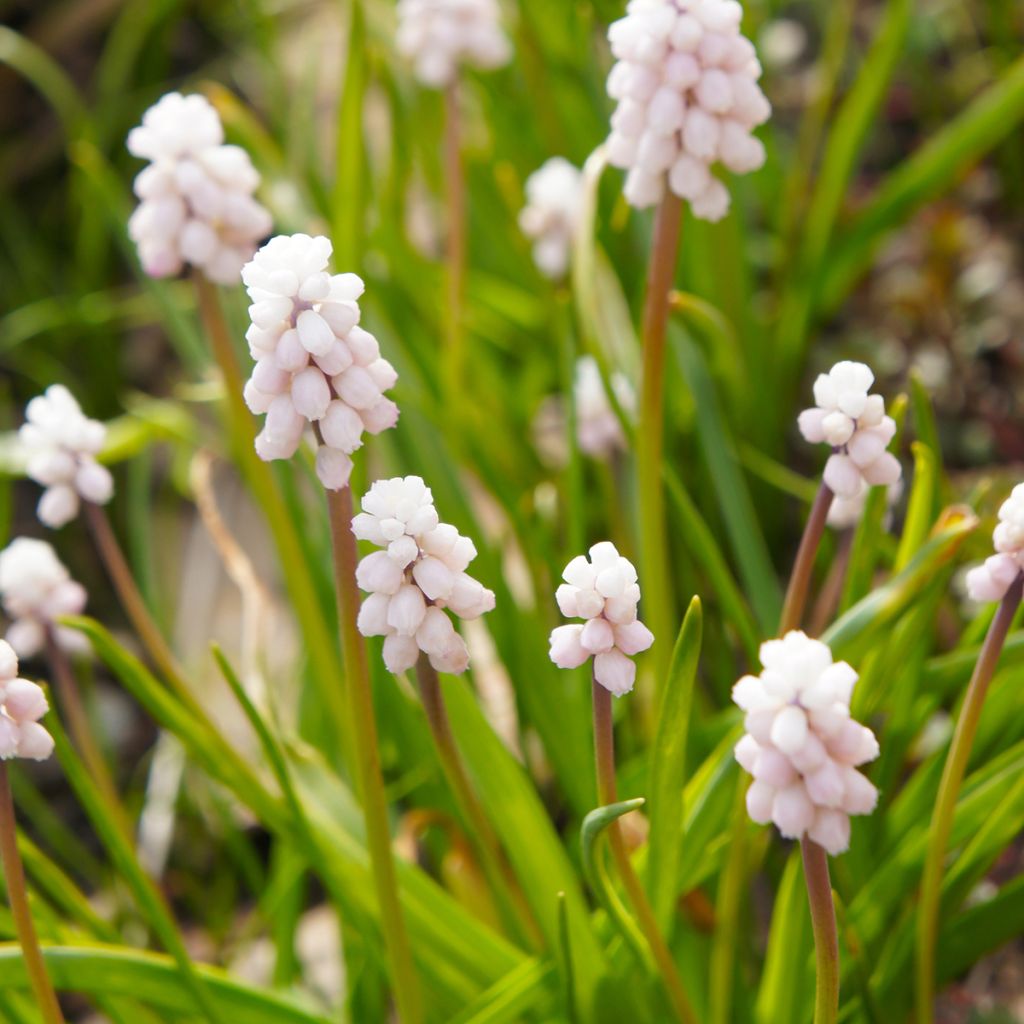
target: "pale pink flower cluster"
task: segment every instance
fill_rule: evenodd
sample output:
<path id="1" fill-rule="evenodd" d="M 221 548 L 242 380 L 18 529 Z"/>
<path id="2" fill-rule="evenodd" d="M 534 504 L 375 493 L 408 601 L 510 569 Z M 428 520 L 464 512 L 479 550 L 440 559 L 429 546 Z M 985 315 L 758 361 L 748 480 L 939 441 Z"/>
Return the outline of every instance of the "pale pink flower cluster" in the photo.
<path id="1" fill-rule="evenodd" d="M 525 187 L 527 204 L 519 214 L 519 225 L 524 234 L 533 241 L 533 258 L 539 270 L 548 277 L 556 279 L 564 276 L 569 268 L 572 243 L 581 211 L 583 173 L 563 157 L 552 157 L 527 179 Z"/>
<path id="2" fill-rule="evenodd" d="M 245 336 L 256 364 L 245 388 L 245 400 L 252 412 L 267 416 L 255 443 L 262 460 L 288 459 L 296 452 L 308 424 L 316 424 L 321 443 L 316 454 L 316 471 L 323 486 L 335 491 L 347 485 L 352 469 L 351 453 L 361 446 L 364 431 L 375 435 L 396 425 L 399 408 L 383 394 L 398 380 L 394 367 L 381 356 L 377 338 L 359 326 L 360 310 L 357 300 L 364 291 L 364 283 L 355 273 L 330 274 L 327 269 L 333 246 L 326 237 L 299 234 L 273 237 L 241 271 L 252 303 L 249 308 L 251 325 Z"/>
<path id="3" fill-rule="evenodd" d="M 133 186 L 140 203 L 128 223 L 129 236 L 136 242 L 144 271 L 155 278 L 177 275 L 186 263 L 202 270 L 209 279 L 220 284 L 235 284 L 243 264 L 250 258 L 259 240 L 271 232 L 272 220 L 267 210 L 252 196 L 261 179 L 244 148 L 224 144 L 223 126 L 215 109 L 203 96 L 170 92 L 146 112 L 141 125 L 130 132 L 126 146 L 134 156 L 152 161 L 136 178 Z"/>
<path id="4" fill-rule="evenodd" d="M 633 689 L 637 669 L 632 657 L 648 649 L 654 642 L 654 634 L 638 619 L 638 605 L 641 595 L 636 570 L 630 561 L 620 555 L 612 542 L 600 542 L 589 549 L 589 558 L 579 555 L 569 563 L 562 575 L 564 582 L 556 591 L 556 599 L 563 616 L 588 620 L 583 624 L 557 626 L 550 635 L 550 658 L 559 668 L 576 669 L 593 656 L 595 680 L 618 697 Z"/>
<path id="5" fill-rule="evenodd" d="M 6 634 L 6 640 L 20 657 L 31 657 L 44 647 L 47 630 L 51 630 L 58 643 L 67 650 L 82 650 L 87 646 L 81 634 L 54 623 L 59 616 L 80 614 L 85 606 L 87 595 L 82 585 L 73 580 L 51 545 L 41 540 L 17 537 L 0 554 L 0 598 L 5 614 L 13 621 Z"/>
<path id="6" fill-rule="evenodd" d="M 1024 484 L 1017 484 L 998 512 L 998 522 L 993 535 L 993 542 L 997 553 L 991 556 L 981 565 L 969 571 L 966 578 L 968 593 L 972 600 L 979 602 L 1001 601 L 1024 568 Z"/>
<path id="7" fill-rule="evenodd" d="M 40 761 L 47 759 L 53 751 L 54 741 L 46 729 L 39 721 L 48 710 L 48 704 L 44 691 L 36 683 L 18 677 L 18 657 L 12 646 L 0 639 L 0 759 L 4 760 L 19 757 Z"/>
<path id="8" fill-rule="evenodd" d="M 29 477 L 45 488 L 37 507 L 38 518 L 47 526 L 58 529 L 78 515 L 81 500 L 101 504 L 108 502 L 113 495 L 113 482 L 110 472 L 96 461 L 95 455 L 103 448 L 107 428 L 100 422 L 87 418 L 68 389 L 56 383 L 28 403 L 25 413 L 26 421 L 18 431 L 18 442 L 27 459 L 26 471 Z"/>
<path id="9" fill-rule="evenodd" d="M 630 0 L 625 17 L 610 25 L 609 39 L 616 62 L 606 83 L 609 96 L 618 101 L 607 146 L 608 162 L 628 171 L 624 193 L 629 204 L 641 208 L 658 204 L 667 188 L 689 203 L 694 216 L 711 222 L 721 219 L 731 205 L 727 186 L 710 172 L 717 160 L 733 173 L 742 174 L 761 168 L 766 157 L 763 145 L 751 132 L 770 117 L 771 107 L 757 83 L 762 72 L 753 45 L 741 33 L 742 8 L 736 0 Z"/>
<path id="10" fill-rule="evenodd" d="M 616 452 L 626 449 L 626 440 L 619 418 L 613 408 L 603 382 L 598 364 L 594 357 L 587 355 L 579 358 L 575 367 L 574 386 L 577 442 L 581 451 L 592 457 L 607 459 Z M 627 378 L 617 370 L 610 375 L 610 385 L 623 412 L 630 414 L 635 413 L 636 401 L 635 391 Z"/>
<path id="11" fill-rule="evenodd" d="M 847 662 L 834 663 L 829 646 L 793 630 L 782 639 L 768 641 L 759 648 L 763 670 L 759 676 L 745 676 L 733 686 L 733 700 L 745 713 L 745 734 L 734 749 L 737 762 L 755 778 L 746 794 L 748 813 L 759 825 L 773 822 L 786 839 L 807 836 L 835 856 L 849 848 L 850 815 L 871 813 L 877 802 L 877 789 L 856 767 L 876 758 L 880 749 L 871 730 L 850 718 L 850 698 L 858 676 Z"/>
<path id="12" fill-rule="evenodd" d="M 414 667 L 422 650 L 437 671 L 458 674 L 465 671 L 469 662 L 468 648 L 444 610 L 464 619 L 474 619 L 495 608 L 495 594 L 465 572 L 477 553 L 474 543 L 448 524 L 440 523 L 430 490 L 418 476 L 376 481 L 361 501 L 362 512 L 355 516 L 351 526 L 356 537 L 383 548 L 365 556 L 357 566 L 357 584 L 370 594 L 362 604 L 357 625 L 363 636 L 384 636 L 383 657 L 388 670 L 396 674 Z"/>
<path id="13" fill-rule="evenodd" d="M 511 56 L 511 46 L 501 27 L 501 12 L 498 0 L 399 0 L 397 7 L 398 23 L 397 48 L 400 53 L 413 61 L 415 74 L 424 85 L 434 88 L 444 87 L 454 81 L 460 66 L 465 64 L 484 70 L 494 69 L 507 63 Z"/>
<path id="14" fill-rule="evenodd" d="M 872 371 L 863 363 L 844 361 L 836 364 L 827 374 L 820 374 L 813 385 L 816 406 L 801 413 L 798 422 L 801 433 L 810 443 L 828 443 L 834 451 L 826 463 L 823 480 L 838 498 L 855 498 L 867 486 L 895 484 L 901 478 L 901 466 L 895 456 L 886 450 L 895 435 L 896 425 L 892 418 L 886 415 L 883 396 L 869 394 L 874 378 Z"/>

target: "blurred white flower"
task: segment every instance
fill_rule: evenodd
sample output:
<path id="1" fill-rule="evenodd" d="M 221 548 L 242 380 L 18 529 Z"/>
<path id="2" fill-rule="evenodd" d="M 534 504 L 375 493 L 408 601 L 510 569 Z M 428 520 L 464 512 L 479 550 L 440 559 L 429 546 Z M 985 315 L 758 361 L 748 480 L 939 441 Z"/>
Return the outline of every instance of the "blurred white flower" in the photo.
<path id="1" fill-rule="evenodd" d="M 616 62 L 607 81 L 608 94 L 618 102 L 606 148 L 611 165 L 629 170 L 624 190 L 627 201 L 638 209 L 658 204 L 667 188 L 689 203 L 694 216 L 714 222 L 722 218 L 730 206 L 730 196 L 725 184 L 710 172 L 717 161 L 737 175 L 754 171 L 765 162 L 764 146 L 751 132 L 770 117 L 771 107 L 757 83 L 762 71 L 752 43 L 741 34 L 742 6 L 735 0 L 630 0 L 626 16 L 610 25 L 609 39 Z"/>
<path id="2" fill-rule="evenodd" d="M 355 273 L 329 274 L 327 268 L 332 246 L 327 237 L 298 234 L 272 238 L 241 271 L 252 303 L 249 309 L 251 325 L 246 335 L 255 366 L 245 389 L 245 400 L 253 414 L 266 414 L 265 424 L 256 439 L 256 450 L 263 460 L 288 459 L 296 452 L 307 424 L 316 422 L 322 443 L 316 455 L 316 471 L 323 486 L 335 491 L 347 485 L 352 468 L 351 453 L 361 446 L 364 431 L 376 434 L 396 425 L 399 408 L 383 394 L 398 380 L 393 366 L 382 357 L 375 337 L 361 327 L 358 300 L 365 286 Z"/>
<path id="3" fill-rule="evenodd" d="M 858 674 L 845 662 L 834 663 L 828 645 L 791 630 L 783 639 L 765 642 L 759 649 L 763 670 L 759 676 L 744 676 L 732 689 L 733 700 L 745 713 L 745 735 L 734 749 L 737 762 L 755 778 L 747 792 L 747 808 L 753 820 L 763 825 L 773 821 L 785 838 L 809 837 L 834 855 L 848 849 L 851 814 L 870 814 L 877 802 L 877 789 L 856 767 L 874 759 L 880 751 L 873 732 L 850 717 L 850 699 Z"/>
<path id="4" fill-rule="evenodd" d="M 569 268 L 572 240 L 580 215 L 582 195 L 582 172 L 563 157 L 552 157 L 527 179 L 525 188 L 527 204 L 519 214 L 519 225 L 524 234 L 534 242 L 533 251 L 534 261 L 542 273 L 551 278 L 562 278 Z"/>
<path id="5" fill-rule="evenodd" d="M 461 65 L 467 65 L 486 70 L 493 69 L 505 64 L 511 57 L 511 46 L 501 27 L 501 11 L 497 0 L 399 0 L 397 7 L 398 22 L 397 47 L 400 53 L 413 61 L 415 74 L 424 85 L 435 88 L 445 87 L 454 80 Z"/>
<path id="6" fill-rule="evenodd" d="M 19 757 L 40 761 L 49 758 L 54 746 L 53 738 L 39 722 L 48 709 L 48 703 L 42 688 L 35 683 L 18 677 L 18 657 L 12 646 L 0 639 L 0 759 L 4 760 Z"/>
<path id="7" fill-rule="evenodd" d="M 78 515 L 81 500 L 105 505 L 113 495 L 113 482 L 110 472 L 96 461 L 95 456 L 102 448 L 106 435 L 104 424 L 86 417 L 68 389 L 57 383 L 29 402 L 25 410 L 26 421 L 18 431 L 18 443 L 26 455 L 28 476 L 45 488 L 37 507 L 37 516 L 47 526 L 58 529 Z"/>
<path id="8" fill-rule="evenodd" d="M 383 548 L 364 557 L 357 567 L 357 583 L 368 595 L 359 613 L 358 628 L 364 636 L 384 636 L 383 657 L 389 672 L 400 673 L 413 667 L 423 651 L 437 671 L 458 674 L 465 671 L 469 662 L 468 648 L 444 610 L 464 619 L 473 619 L 495 608 L 495 594 L 465 572 L 477 553 L 471 539 L 461 536 L 454 527 L 439 522 L 430 491 L 418 476 L 376 481 L 360 503 L 363 511 L 355 516 L 351 526 L 356 537 Z"/>
<path id="9" fill-rule="evenodd" d="M 590 657 L 594 657 L 594 679 L 618 697 L 633 689 L 637 669 L 631 657 L 651 647 L 654 635 L 637 617 L 640 594 L 635 566 L 619 554 L 612 542 L 600 542 L 589 549 L 590 558 L 578 556 L 569 563 L 561 577 L 566 581 L 556 590 L 556 599 L 563 616 L 588 620 L 584 623 L 555 627 L 550 636 L 550 658 L 558 667 L 570 669 L 582 666 Z"/>
<path id="10" fill-rule="evenodd" d="M 1018 484 L 1001 506 L 998 513 L 998 522 L 993 535 L 993 542 L 997 553 L 989 558 L 981 565 L 970 570 L 966 577 L 967 590 L 971 599 L 977 602 L 991 602 L 1001 600 L 1024 568 L 1024 484 Z"/>
<path id="11" fill-rule="evenodd" d="M 860 487 L 855 495 L 843 497 L 836 496 L 830 505 L 827 517 L 827 524 L 835 530 L 844 530 L 856 527 L 862 518 L 870 488 L 862 479 Z M 886 502 L 887 510 L 882 524 L 887 528 L 890 523 L 893 508 L 899 501 L 903 492 L 902 480 L 898 480 L 886 488 Z"/>
<path id="12" fill-rule="evenodd" d="M 130 132 L 126 146 L 134 156 L 152 161 L 136 178 L 133 186 L 140 203 L 128 223 L 129 236 L 136 242 L 144 271 L 154 278 L 178 274 L 186 263 L 198 268 L 211 280 L 221 284 L 235 284 L 243 264 L 251 257 L 259 240 L 271 232 L 272 220 L 267 210 L 252 197 L 261 179 L 244 148 L 223 143 L 223 129 L 215 108 L 202 96 L 168 93 L 144 114 L 142 124 Z"/>
<path id="13" fill-rule="evenodd" d="M 78 632 L 56 625 L 54 621 L 59 616 L 80 614 L 84 609 L 87 595 L 85 589 L 71 578 L 70 574 L 47 541 L 17 537 L 0 554 L 0 602 L 5 613 L 12 621 L 5 639 L 20 657 L 31 657 L 45 646 L 46 630 L 52 629 L 57 642 L 65 649 L 79 651 L 88 648 L 85 640 Z"/>
<path id="14" fill-rule="evenodd" d="M 581 451 L 596 458 L 608 458 L 617 450 L 625 449 L 626 441 L 619 418 L 613 409 L 604 385 L 597 362 L 592 356 L 584 356 L 577 360 L 574 381 L 576 411 L 577 441 Z M 636 399 L 633 387 L 623 374 L 616 371 L 611 374 L 610 383 L 620 406 L 625 413 L 635 413 Z"/>
<path id="15" fill-rule="evenodd" d="M 827 443 L 834 449 L 824 469 L 824 481 L 838 498 L 856 498 L 864 486 L 894 485 L 901 478 L 901 467 L 896 457 L 885 450 L 895 435 L 896 425 L 892 418 L 886 415 L 883 396 L 868 394 L 875 379 L 872 372 L 864 363 L 844 361 L 835 365 L 828 374 L 820 374 L 814 384 L 816 406 L 801 413 L 798 421 L 800 430 L 806 440 L 812 443 Z"/>

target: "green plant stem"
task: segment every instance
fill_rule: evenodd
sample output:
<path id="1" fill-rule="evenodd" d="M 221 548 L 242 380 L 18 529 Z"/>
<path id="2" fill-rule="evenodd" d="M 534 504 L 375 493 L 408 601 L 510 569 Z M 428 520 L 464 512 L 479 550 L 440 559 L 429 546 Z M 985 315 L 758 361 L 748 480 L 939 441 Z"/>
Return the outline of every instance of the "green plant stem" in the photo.
<path id="1" fill-rule="evenodd" d="M 52 628 L 47 627 L 45 631 L 45 646 L 48 663 L 60 696 L 61 711 L 68 723 L 71 734 L 95 785 L 117 820 L 117 824 L 125 835 L 131 835 L 130 821 L 122 803 L 105 758 L 96 740 L 91 723 L 82 702 L 78 684 L 68 657 L 57 642 Z"/>
<path id="2" fill-rule="evenodd" d="M 1002 600 L 989 628 L 967 690 L 945 764 L 931 821 L 917 916 L 917 937 L 915 966 L 916 1020 L 921 1024 L 931 1024 L 935 989 L 935 958 L 944 861 L 954 819 L 957 801 L 981 715 L 986 694 L 1024 591 L 1024 575 L 1020 573 Z"/>
<path id="3" fill-rule="evenodd" d="M 443 162 L 447 221 L 446 254 L 447 318 L 445 371 L 446 399 L 449 412 L 457 411 L 460 407 L 459 397 L 463 383 L 465 347 L 464 328 L 464 302 L 467 220 L 465 174 L 461 155 L 461 121 L 459 105 L 459 84 L 456 78 L 444 90 L 444 121 Z"/>
<path id="4" fill-rule="evenodd" d="M 685 1024 L 697 1024 L 697 1018 L 686 994 L 670 951 L 659 929 L 652 909 L 631 863 L 619 821 L 615 820 L 608 825 L 609 842 L 613 857 L 629 899 L 637 916 L 640 929 L 649 945 L 664 982 L 677 1018 Z M 592 683 L 593 718 L 598 797 L 599 805 L 606 806 L 616 803 L 617 797 L 611 693 L 594 679 Z"/>
<path id="5" fill-rule="evenodd" d="M 823 481 L 815 498 L 802 536 L 784 600 L 778 635 L 784 636 L 787 632 L 799 628 L 807 601 L 815 559 L 834 496 L 830 488 Z"/>
<path id="6" fill-rule="evenodd" d="M 45 1024 L 64 1024 L 64 1018 L 55 992 L 46 969 L 29 906 L 24 870 L 17 844 L 15 811 L 6 761 L 0 761 L 0 850 L 9 904 L 29 980 L 37 1003 L 37 1008 Z"/>
<path id="7" fill-rule="evenodd" d="M 426 656 L 421 654 L 416 665 L 421 701 L 444 774 L 455 798 L 459 811 L 468 827 L 468 833 L 496 899 L 518 930 L 537 948 L 543 948 L 544 939 L 530 911 L 520 886 L 503 851 L 500 840 L 470 782 L 451 727 L 438 675 Z"/>
<path id="8" fill-rule="evenodd" d="M 805 835 L 801 840 L 801 851 L 810 908 L 815 945 L 816 969 L 816 990 L 814 1024 L 835 1024 L 838 1018 L 839 994 L 839 959 L 837 926 L 826 850 Z"/>
<path id="9" fill-rule="evenodd" d="M 636 441 L 637 477 L 639 507 L 640 551 L 646 614 L 655 636 L 670 636 L 673 632 L 672 596 L 668 582 L 669 557 L 666 532 L 662 468 L 664 437 L 664 373 L 666 333 L 681 230 L 682 201 L 669 190 L 657 210 L 649 266 L 642 326 L 643 357 L 639 417 Z M 659 688 L 665 680 L 671 646 L 662 643 L 654 653 Z"/>
<path id="10" fill-rule="evenodd" d="M 377 732 L 365 643 L 357 628 L 360 600 L 355 575 L 358 558 L 356 540 L 351 528 L 353 506 L 351 490 L 347 486 L 337 491 L 327 491 L 342 650 L 357 771 L 356 776 L 362 803 L 373 878 L 380 907 L 382 929 L 399 1016 L 402 1024 L 419 1024 L 423 1018 L 420 988 L 413 964 L 410 945 L 399 901 L 397 879 L 390 836 L 386 798 L 381 769 Z"/>

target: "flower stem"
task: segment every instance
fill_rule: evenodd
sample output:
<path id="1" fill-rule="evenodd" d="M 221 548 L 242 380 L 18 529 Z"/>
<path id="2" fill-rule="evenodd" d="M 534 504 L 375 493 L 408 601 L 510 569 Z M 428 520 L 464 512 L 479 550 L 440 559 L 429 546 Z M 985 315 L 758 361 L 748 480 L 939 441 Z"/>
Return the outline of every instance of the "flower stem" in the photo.
<path id="1" fill-rule="evenodd" d="M 463 315 L 466 251 L 466 197 L 465 176 L 461 152 L 461 121 L 459 105 L 459 86 L 456 78 L 444 90 L 444 130 L 443 151 L 447 226 L 446 245 L 447 309 L 445 398 L 449 411 L 457 410 L 463 382 L 465 345 Z"/>
<path id="2" fill-rule="evenodd" d="M 639 507 L 641 574 L 645 582 L 645 607 L 655 636 L 670 636 L 673 632 L 672 596 L 668 582 L 667 567 L 669 563 L 662 480 L 664 433 L 664 370 L 666 333 L 681 230 L 682 201 L 669 191 L 658 207 L 655 221 L 642 325 L 643 357 L 639 419 L 636 440 L 637 476 Z M 655 653 L 659 685 L 666 675 L 671 646 L 662 644 Z"/>
<path id="3" fill-rule="evenodd" d="M 2 861 L 9 903 L 18 939 L 22 949 L 26 970 L 37 1004 L 37 1008 L 45 1024 L 64 1024 L 64 1018 L 55 992 L 46 969 L 29 906 L 24 871 L 17 845 L 15 813 L 6 761 L 0 761 L 0 857 Z"/>
<path id="4" fill-rule="evenodd" d="M 826 850 L 805 835 L 801 840 L 801 851 L 814 935 L 816 962 L 816 990 L 814 1024 L 834 1024 L 838 1018 L 839 994 L 839 959 L 837 926 Z"/>
<path id="5" fill-rule="evenodd" d="M 391 844 L 386 798 L 381 768 L 369 670 L 364 640 L 358 631 L 357 622 L 360 600 L 356 582 L 357 546 L 351 527 L 353 508 L 351 490 L 347 487 L 327 493 L 342 649 L 358 783 L 362 802 L 372 873 L 380 909 L 382 930 L 399 1017 L 403 1024 L 419 1024 L 423 1018 L 419 983 L 414 969 L 409 941 L 399 901 L 397 878 Z"/>
<path id="6" fill-rule="evenodd" d="M 460 755 L 445 705 L 438 675 L 426 656 L 421 654 L 416 665 L 416 670 L 422 704 L 445 777 L 454 795 L 459 811 L 468 827 L 468 833 L 496 898 L 519 932 L 528 937 L 533 946 L 542 947 L 544 940 L 526 902 L 520 886 L 503 851 L 500 841 L 473 788 Z"/>
<path id="7" fill-rule="evenodd" d="M 619 820 L 615 820 L 607 827 L 612 854 L 628 897 L 638 918 L 638 924 L 648 943 L 665 985 L 677 1019 L 686 1024 L 696 1024 L 697 1018 L 686 994 L 670 951 L 658 928 L 655 916 L 629 858 Z M 606 806 L 617 802 L 617 797 L 611 693 L 594 679 L 592 683 L 593 719 L 598 796 L 599 805 Z"/>
<path id="8" fill-rule="evenodd" d="M 917 935 L 915 972 L 916 1018 L 919 1024 L 932 1022 L 935 988 L 934 969 L 944 861 L 954 819 L 957 801 L 981 715 L 986 694 L 1024 590 L 1024 574 L 1019 574 L 1002 600 L 990 626 L 969 684 L 946 760 L 931 821 L 917 916 Z"/>
<path id="9" fill-rule="evenodd" d="M 785 596 L 779 630 L 780 637 L 799 627 L 802 620 L 807 599 L 816 555 L 823 534 L 834 495 L 830 488 L 822 481 L 813 504 L 801 540 Z"/>

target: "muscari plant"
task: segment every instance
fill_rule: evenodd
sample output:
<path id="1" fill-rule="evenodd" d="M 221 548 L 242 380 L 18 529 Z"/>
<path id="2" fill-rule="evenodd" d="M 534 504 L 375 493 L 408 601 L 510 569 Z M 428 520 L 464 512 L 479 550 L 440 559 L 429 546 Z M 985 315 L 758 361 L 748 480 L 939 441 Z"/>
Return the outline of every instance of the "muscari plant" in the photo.
<path id="1" fill-rule="evenodd" d="M 829 450 L 819 486 L 786 457 L 810 339 L 867 264 L 880 237 L 1001 138 L 1024 113 L 1023 72 L 1016 64 L 890 177 L 850 223 L 837 223 L 843 191 L 908 31 L 909 4 L 893 0 L 833 126 L 811 110 L 800 143 L 823 154 L 820 181 L 794 187 L 750 39 L 765 10 L 727 0 L 634 0 L 609 30 L 611 131 L 595 84 L 609 66 L 594 13 L 524 3 L 513 20 L 489 0 L 401 0 L 395 24 L 369 0 L 351 5 L 333 185 L 286 154 L 291 123 L 258 118 L 222 87 L 163 96 L 128 138 L 131 153 L 150 162 L 136 179 L 133 216 L 95 126 L 39 50 L 7 32 L 5 58 L 67 105 L 76 181 L 109 215 L 110 235 L 136 243 L 145 314 L 175 338 L 186 379 L 215 364 L 214 387 L 141 402 L 109 427 L 88 418 L 62 382 L 30 402 L 9 463 L 43 487 L 39 522 L 68 535 L 80 510 L 133 636 L 123 642 L 85 612 L 85 594 L 44 541 L 19 536 L 0 554 L 0 591 L 12 646 L 27 660 L 45 652 L 58 708 L 18 675 L 13 648 L 0 648 L 0 755 L 58 759 L 109 866 L 43 813 L 32 773 L 16 773 L 29 833 L 16 833 L 5 762 L 0 760 L 0 834 L 10 918 L 0 921 L 0 1015 L 50 1023 L 89 1004 L 111 1020 L 404 1021 L 931 1021 L 937 989 L 1022 928 L 1021 884 L 981 885 L 1024 821 L 1016 617 L 1021 597 L 1019 490 L 1000 509 L 993 556 L 966 577 L 972 606 L 955 599 L 952 574 L 987 502 L 983 487 L 963 496 L 944 473 L 928 396 L 917 381 L 886 410 L 867 364 L 846 359 L 818 377 L 798 432 Z M 160 607 L 169 577 L 144 577 L 149 489 L 130 486 L 129 551 L 106 515 L 118 474 L 160 449 L 234 468 L 262 522 L 301 641 L 292 671 L 266 676 L 273 636 L 246 636 L 257 662 L 240 672 L 219 648 L 201 662 L 177 652 Z M 221 861 L 245 876 L 255 929 L 270 935 L 276 967 L 262 986 L 232 976 L 226 943 L 213 966 L 189 952 L 183 914 L 142 859 L 137 792 L 113 769 L 100 710 L 89 698 L 90 655 L 182 749 L 190 779 L 173 797 Z M 295 953 L 309 876 L 338 920 L 344 980 L 340 1006 L 313 989 Z M 751 306 L 743 227 L 784 193 L 784 257 L 765 274 L 778 306 L 767 314 Z M 445 238 L 443 268 L 409 244 L 400 213 L 420 164 L 446 190 L 436 233 Z M 249 600 L 265 584 L 195 473 L 189 478 L 220 557 Z M 487 162 L 480 133 L 519 141 L 524 117 L 573 127 Z M 371 150 L 362 101 L 376 89 L 400 141 L 385 159 Z M 211 663 L 230 688 L 246 745 L 207 699 Z M 837 6 L 819 72 L 835 88 L 846 7 Z M 554 445 L 535 453 L 529 419 L 554 390 Z M 545 87 L 545 56 L 578 61 L 583 86 Z M 807 521 L 790 569 L 782 517 L 805 504 Z M 409 80 L 408 59 L 420 84 L 444 92 L 445 129 Z M 626 169 L 623 198 L 637 216 L 601 188 L 607 166 Z M 255 857 L 253 827 L 268 836 L 272 858 Z M 901 456 L 910 451 L 914 469 L 901 497 Z M 644 298 L 639 335 L 628 299 Z"/>

